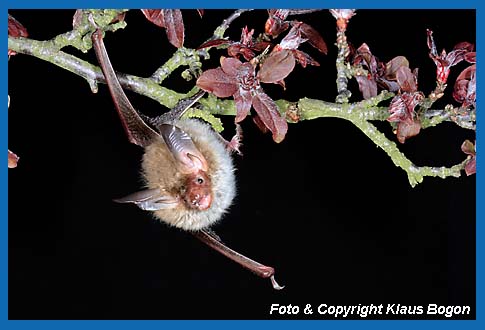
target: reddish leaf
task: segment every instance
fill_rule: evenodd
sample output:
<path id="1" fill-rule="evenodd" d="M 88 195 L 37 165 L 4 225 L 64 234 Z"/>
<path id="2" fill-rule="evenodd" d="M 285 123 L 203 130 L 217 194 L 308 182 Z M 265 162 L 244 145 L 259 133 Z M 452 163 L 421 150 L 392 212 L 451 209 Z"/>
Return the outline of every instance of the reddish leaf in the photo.
<path id="1" fill-rule="evenodd" d="M 230 45 L 227 50 L 228 51 L 228 55 L 232 57 L 238 57 L 236 56 L 241 55 L 248 61 L 249 61 L 255 57 L 255 53 L 249 48 L 247 46 L 243 45 L 240 43 L 235 43 L 231 45 Z"/>
<path id="2" fill-rule="evenodd" d="M 17 167 L 17 165 L 19 158 L 17 155 L 9 150 L 8 151 L 8 168 L 13 168 Z"/>
<path id="3" fill-rule="evenodd" d="M 243 63 L 237 59 L 233 58 L 229 58 L 221 57 L 220 61 L 222 70 L 228 75 L 236 77 L 238 74 L 240 67 Z"/>
<path id="4" fill-rule="evenodd" d="M 474 44 L 472 44 L 468 42 L 460 42 L 453 48 L 454 50 L 461 49 L 465 50 L 467 52 L 472 52 L 474 49 Z"/>
<path id="5" fill-rule="evenodd" d="M 474 105 L 476 101 L 476 64 L 468 67 L 461 72 L 456 81 L 454 87 L 453 96 L 456 101 L 461 103 L 465 106 L 472 104 Z"/>
<path id="6" fill-rule="evenodd" d="M 272 44 L 271 42 L 263 41 L 258 41 L 253 44 L 252 49 L 259 52 L 264 51 L 267 47 L 271 48 Z"/>
<path id="7" fill-rule="evenodd" d="M 360 64 L 364 64 L 372 74 L 376 74 L 377 72 L 378 66 L 378 62 L 376 57 L 371 53 L 370 49 L 366 43 L 363 43 L 356 51 L 356 55 L 353 61 L 354 66 L 355 65 Z"/>
<path id="8" fill-rule="evenodd" d="M 269 17 L 265 24 L 265 34 L 270 35 L 274 38 L 289 28 L 289 23 L 285 21 L 286 17 L 288 16 L 289 10 L 281 9 L 270 9 L 268 11 Z"/>
<path id="9" fill-rule="evenodd" d="M 261 82 L 268 83 L 275 83 L 286 78 L 289 74 L 295 67 L 295 59 L 292 53 L 288 50 L 284 49 L 280 51 L 273 51 L 266 59 L 262 64 L 258 73 L 258 77 Z"/>
<path id="10" fill-rule="evenodd" d="M 222 39 L 218 39 L 214 40 L 210 40 L 206 42 L 205 42 L 197 48 L 198 50 L 201 49 L 211 47 L 216 47 L 221 45 L 230 44 L 231 42 L 230 40 Z"/>
<path id="11" fill-rule="evenodd" d="M 355 15 L 355 9 L 329 9 L 330 12 L 334 18 L 339 19 L 349 20 L 351 17 Z"/>
<path id="12" fill-rule="evenodd" d="M 355 50 L 356 56 L 353 62 L 353 64 L 361 64 L 363 60 L 368 63 L 373 55 L 372 54 L 369 47 L 366 43 L 364 43 Z"/>
<path id="13" fill-rule="evenodd" d="M 164 15 L 164 22 L 166 29 L 167 36 L 171 44 L 178 48 L 182 47 L 184 42 L 184 25 L 181 11 L 178 9 L 163 9 Z"/>
<path id="14" fill-rule="evenodd" d="M 415 112 L 414 110 L 424 98 L 424 94 L 421 92 L 414 92 L 412 93 L 404 93 L 401 95 L 404 99 L 406 104 L 406 110 L 408 114 L 408 120 L 412 120 L 414 118 Z"/>
<path id="15" fill-rule="evenodd" d="M 377 85 L 376 81 L 368 76 L 356 76 L 356 80 L 357 80 L 359 86 L 359 90 L 360 90 L 362 94 L 364 99 L 368 99 L 377 95 Z"/>
<path id="16" fill-rule="evenodd" d="M 386 63 L 385 72 L 385 78 L 391 80 L 395 80 L 396 78 L 396 73 L 399 68 L 403 66 L 405 67 L 409 67 L 409 63 L 405 56 L 397 56 L 393 58 L 393 59 Z"/>
<path id="17" fill-rule="evenodd" d="M 476 173 L 476 157 L 472 157 L 465 165 L 465 172 L 467 175 L 468 176 Z"/>
<path id="18" fill-rule="evenodd" d="M 430 57 L 437 57 L 438 55 L 437 49 L 434 40 L 433 36 L 433 31 L 428 29 L 427 30 L 427 43 L 428 47 L 430 50 Z"/>
<path id="19" fill-rule="evenodd" d="M 455 49 L 445 56 L 444 60 L 447 61 L 449 66 L 454 66 L 460 62 L 465 59 L 465 55 L 469 52 L 466 48 L 459 48 Z M 442 53 L 445 54 L 445 52 Z"/>
<path id="20" fill-rule="evenodd" d="M 255 116 L 252 116 L 253 121 L 261 132 L 263 133 L 267 133 L 269 131 L 268 129 L 257 114 L 253 115 Z"/>
<path id="21" fill-rule="evenodd" d="M 25 27 L 12 16 L 9 13 L 8 18 L 8 35 L 14 37 L 28 37 L 28 33 Z M 16 52 L 11 50 L 8 50 L 8 56 L 11 56 L 16 54 Z"/>
<path id="22" fill-rule="evenodd" d="M 476 151 L 475 144 L 468 140 L 465 140 L 461 146 L 461 150 L 466 154 L 469 156 L 467 161 L 465 165 L 465 171 L 468 176 L 473 174 L 476 173 Z"/>
<path id="23" fill-rule="evenodd" d="M 459 80 L 465 79 L 470 80 L 473 74 L 475 74 L 476 70 L 476 65 L 471 65 L 463 70 L 459 75 L 457 78 L 457 82 Z"/>
<path id="24" fill-rule="evenodd" d="M 392 99 L 388 109 L 390 116 L 386 119 L 390 122 L 398 122 L 405 119 L 406 117 L 406 105 L 403 99 L 399 94 Z"/>
<path id="25" fill-rule="evenodd" d="M 28 33 L 25 27 L 12 16 L 9 13 L 8 18 L 8 35 L 14 37 L 28 37 Z"/>
<path id="26" fill-rule="evenodd" d="M 345 31 L 347 27 L 348 21 L 349 21 L 351 17 L 355 15 L 355 9 L 330 9 L 331 14 L 336 18 L 337 22 L 337 27 L 339 31 Z"/>
<path id="27" fill-rule="evenodd" d="M 437 81 L 443 84 L 447 82 L 451 67 L 468 58 L 472 60 L 476 56 L 472 55 L 467 56 L 467 54 L 473 51 L 474 45 L 470 43 L 466 42 L 462 42 L 456 45 L 452 51 L 448 53 L 444 50 L 438 55 L 436 47 L 432 35 L 433 31 L 427 30 L 428 36 L 428 47 L 430 48 L 430 52 L 429 56 L 434 62 L 437 67 L 436 76 L 437 74 Z"/>
<path id="28" fill-rule="evenodd" d="M 414 136 L 418 134 L 419 134 L 421 126 L 419 121 L 414 121 L 410 123 L 403 121 L 398 124 L 396 135 L 397 133 L 397 138 L 400 143 L 404 143 L 406 139 Z"/>
<path id="29" fill-rule="evenodd" d="M 300 65 L 304 68 L 308 65 L 319 66 L 321 65 L 311 57 L 311 56 L 304 52 L 299 50 L 292 50 L 292 52 L 295 58 Z"/>
<path id="30" fill-rule="evenodd" d="M 254 29 L 248 30 L 247 26 L 245 26 L 242 30 L 240 41 L 242 44 L 248 46 L 252 46 L 253 40 Z"/>
<path id="31" fill-rule="evenodd" d="M 244 47 L 239 50 L 240 54 L 248 61 L 252 60 L 255 56 L 255 53 L 250 49 L 246 47 Z"/>
<path id="32" fill-rule="evenodd" d="M 454 86 L 453 97 L 457 102 L 462 103 L 466 100 L 466 97 L 468 93 L 468 89 L 469 81 L 465 79 L 461 79 L 463 80 L 458 80 L 456 81 Z"/>
<path id="33" fill-rule="evenodd" d="M 379 79 L 378 74 L 379 63 L 376 57 L 371 53 L 370 49 L 366 43 L 363 43 L 360 47 L 355 50 L 355 55 L 351 63 L 355 66 L 361 65 L 369 71 L 368 76 L 355 76 L 360 90 L 365 100 L 366 99 L 373 97 L 377 95 L 377 83 L 376 79 Z"/>
<path id="34" fill-rule="evenodd" d="M 239 83 L 239 87 L 248 90 L 256 91 L 260 86 L 259 81 L 255 76 L 255 69 L 252 63 L 249 62 L 245 62 L 239 66 L 237 74 L 237 78 Z"/>
<path id="35" fill-rule="evenodd" d="M 400 87 L 397 82 L 388 80 L 383 78 L 378 77 L 377 80 L 378 85 L 383 89 L 387 90 L 391 92 L 397 92 L 400 88 Z"/>
<path id="36" fill-rule="evenodd" d="M 165 29 L 164 13 L 162 9 L 141 9 L 142 12 L 149 21 L 158 26 Z"/>
<path id="37" fill-rule="evenodd" d="M 286 89 L 286 84 L 284 80 L 279 80 L 281 81 L 277 81 L 276 84 L 280 85 L 285 91 Z"/>
<path id="38" fill-rule="evenodd" d="M 476 151 L 475 146 L 471 141 L 467 140 L 466 140 L 462 143 L 461 148 L 461 149 L 465 154 L 469 155 L 474 156 L 476 155 Z"/>
<path id="39" fill-rule="evenodd" d="M 327 46 L 325 42 L 319 33 L 319 32 L 309 25 L 304 23 L 300 24 L 300 29 L 302 37 L 306 38 L 310 44 L 321 52 L 325 54 L 327 54 Z"/>
<path id="40" fill-rule="evenodd" d="M 386 119 L 390 122 L 398 122 L 403 121 L 409 124 L 414 121 L 415 113 L 414 109 L 425 96 L 420 92 L 408 93 L 406 92 L 402 94 L 395 96 L 391 102 L 388 110 L 391 115 Z"/>
<path id="41" fill-rule="evenodd" d="M 166 29 L 167 38 L 171 44 L 178 48 L 183 47 L 184 37 L 184 25 L 181 11 L 178 9 L 141 9 L 141 10 L 147 19 L 154 24 L 162 28 Z"/>
<path id="42" fill-rule="evenodd" d="M 470 52 L 465 54 L 465 59 L 464 57 L 465 61 L 466 61 L 470 63 L 476 63 L 476 52 Z"/>
<path id="43" fill-rule="evenodd" d="M 251 92 L 252 91 L 241 88 L 239 88 L 237 92 L 234 95 L 235 104 L 236 108 L 236 112 L 235 123 L 238 123 L 245 119 L 249 112 L 251 108 L 252 102 L 252 97 Z"/>
<path id="44" fill-rule="evenodd" d="M 201 76 L 197 79 L 196 85 L 200 88 L 208 92 L 212 93 L 218 97 L 228 97 L 234 94 L 238 90 L 238 86 L 237 81 L 235 77 L 227 74 L 220 68 L 210 69 L 203 72 Z"/>
<path id="45" fill-rule="evenodd" d="M 254 42 L 253 37 L 254 29 L 248 30 L 246 25 L 242 30 L 241 36 L 239 42 L 233 42 L 228 48 L 228 54 L 232 57 L 237 57 L 241 54 L 247 61 L 251 61 L 256 55 L 254 51 L 260 52 L 266 49 L 271 43 L 263 41 L 258 42 Z"/>
<path id="46" fill-rule="evenodd" d="M 288 127 L 286 120 L 281 116 L 275 103 L 270 97 L 263 92 L 259 92 L 254 95 L 252 102 L 255 110 L 261 120 L 267 128 L 271 131 L 273 136 L 273 140 L 278 143 L 282 141 L 286 134 Z"/>
<path id="47" fill-rule="evenodd" d="M 297 49 L 301 43 L 302 43 L 307 40 L 303 38 L 302 39 L 300 25 L 301 27 L 302 22 L 295 22 L 292 27 L 288 33 L 281 41 L 279 45 L 282 49 L 291 49 L 289 50 Z"/>
<path id="48" fill-rule="evenodd" d="M 285 20 L 291 11 L 288 9 L 270 9 L 269 8 L 268 13 L 271 17 L 276 17 L 282 20 Z"/>
<path id="49" fill-rule="evenodd" d="M 231 152 L 236 152 L 241 156 L 243 156 L 242 151 L 241 153 L 240 148 L 242 144 L 243 132 L 241 126 L 238 124 L 236 124 L 236 133 L 229 142 L 226 146 L 226 149 L 230 151 Z"/>
<path id="50" fill-rule="evenodd" d="M 397 83 L 398 83 L 401 89 L 401 91 L 411 93 L 417 91 L 416 77 L 414 75 L 409 68 L 410 67 L 402 66 L 397 70 L 396 75 Z"/>

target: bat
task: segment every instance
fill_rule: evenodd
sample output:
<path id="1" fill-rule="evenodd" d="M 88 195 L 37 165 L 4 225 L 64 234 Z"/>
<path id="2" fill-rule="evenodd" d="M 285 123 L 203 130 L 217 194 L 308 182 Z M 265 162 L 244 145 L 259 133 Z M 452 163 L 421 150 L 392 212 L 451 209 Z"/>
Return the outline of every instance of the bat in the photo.
<path id="1" fill-rule="evenodd" d="M 152 212 L 157 219 L 170 225 L 190 232 L 205 244 L 263 278 L 270 278 L 273 288 L 279 290 L 283 288 L 274 279 L 274 268 L 259 263 L 227 247 L 209 227 L 220 220 L 229 208 L 236 194 L 236 183 L 231 153 L 228 147 L 232 144 L 226 141 L 208 125 L 196 119 L 182 119 L 182 115 L 204 95 L 205 91 L 200 91 L 190 98 L 181 101 L 170 111 L 156 118 L 147 118 L 136 111 L 128 99 L 121 86 L 109 59 L 104 43 L 101 30 L 96 29 L 92 36 L 93 46 L 111 95 L 123 126 L 130 142 L 145 148 L 142 164 L 142 173 L 147 188 L 114 201 L 121 203 L 132 203 L 144 210 Z"/>

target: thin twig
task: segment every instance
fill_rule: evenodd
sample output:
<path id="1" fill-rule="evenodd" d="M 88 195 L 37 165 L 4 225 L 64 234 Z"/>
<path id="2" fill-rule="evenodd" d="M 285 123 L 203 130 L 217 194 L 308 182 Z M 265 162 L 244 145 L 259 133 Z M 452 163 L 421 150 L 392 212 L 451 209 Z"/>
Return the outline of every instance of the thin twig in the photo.
<path id="1" fill-rule="evenodd" d="M 302 15 L 317 12 L 322 10 L 324 9 L 290 9 L 288 15 L 288 16 L 295 15 Z"/>
<path id="2" fill-rule="evenodd" d="M 306 98 L 300 100 L 298 103 L 299 114 L 300 120 L 306 120 L 324 117 L 335 117 L 344 119 L 349 121 L 357 127 L 388 155 L 396 166 L 400 167 L 407 173 L 409 182 L 413 187 L 422 182 L 424 177 L 428 176 L 445 178 L 450 176 L 455 177 L 459 177 L 465 165 L 466 160 L 449 168 L 445 167 L 429 167 L 427 166 L 419 167 L 415 165 L 400 151 L 395 142 L 391 141 L 372 124 L 369 120 L 376 117 L 376 111 L 381 113 L 388 108 L 378 108 L 374 107 L 367 110 L 363 103 L 343 104 L 335 104 Z"/>
<path id="3" fill-rule="evenodd" d="M 208 40 L 211 40 L 222 39 L 224 36 L 225 31 L 229 28 L 230 24 L 236 19 L 243 13 L 248 11 L 252 11 L 254 9 L 239 9 L 235 11 L 226 19 L 225 19 L 221 25 L 215 29 L 213 36 Z"/>
<path id="4" fill-rule="evenodd" d="M 337 72 L 337 78 L 336 80 L 338 96 L 336 98 L 336 103 L 347 103 L 351 95 L 351 93 L 347 88 L 348 81 L 349 77 L 349 70 L 346 64 L 346 58 L 349 53 L 349 48 L 344 30 L 338 30 L 337 33 L 337 47 L 338 49 L 336 62 Z"/>

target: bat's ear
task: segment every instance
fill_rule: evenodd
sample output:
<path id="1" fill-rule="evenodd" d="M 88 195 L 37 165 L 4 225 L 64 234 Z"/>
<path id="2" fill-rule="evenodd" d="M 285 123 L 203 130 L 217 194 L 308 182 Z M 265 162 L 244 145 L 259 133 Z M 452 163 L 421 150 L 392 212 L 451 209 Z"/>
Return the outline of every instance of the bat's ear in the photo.
<path id="1" fill-rule="evenodd" d="M 208 168 L 207 162 L 205 158 L 197 148 L 188 134 L 176 126 L 168 124 L 162 124 L 160 127 L 160 133 L 168 148 L 171 152 L 177 164 L 178 169 L 185 174 L 196 173 L 201 170 L 206 172 Z"/>
<path id="2" fill-rule="evenodd" d="M 114 199 L 115 202 L 122 203 L 134 203 L 140 208 L 144 210 L 150 211 L 154 211 L 164 209 L 168 209 L 176 207 L 179 202 L 177 198 L 167 194 L 162 194 L 161 189 L 155 188 L 157 189 L 149 189 L 136 192 L 122 198 L 118 199 Z"/>

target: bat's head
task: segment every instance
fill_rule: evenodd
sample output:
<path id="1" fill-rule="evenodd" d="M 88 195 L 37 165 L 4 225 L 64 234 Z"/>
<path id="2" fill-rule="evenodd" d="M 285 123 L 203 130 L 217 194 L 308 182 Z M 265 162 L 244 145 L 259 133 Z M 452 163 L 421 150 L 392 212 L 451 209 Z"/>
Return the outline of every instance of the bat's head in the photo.
<path id="1" fill-rule="evenodd" d="M 212 200 L 212 186 L 211 181 L 208 175 L 203 171 L 201 170 L 196 173 L 188 175 L 186 180 L 185 189 L 183 193 L 184 200 L 188 208 L 192 209 L 201 210 L 205 210 L 211 207 Z"/>

